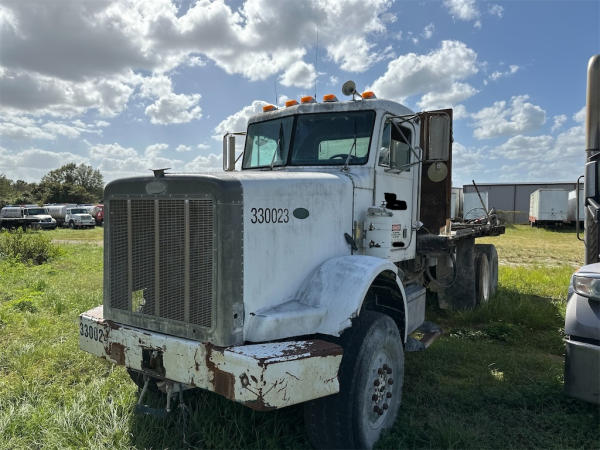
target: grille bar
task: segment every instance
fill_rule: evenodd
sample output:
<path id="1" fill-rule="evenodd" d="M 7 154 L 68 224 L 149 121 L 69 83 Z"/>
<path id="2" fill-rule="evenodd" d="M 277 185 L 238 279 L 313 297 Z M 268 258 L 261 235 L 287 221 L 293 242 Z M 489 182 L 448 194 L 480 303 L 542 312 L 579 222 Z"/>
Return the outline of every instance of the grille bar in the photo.
<path id="1" fill-rule="evenodd" d="M 208 199 L 113 199 L 109 201 L 109 307 L 126 311 L 130 314 L 153 316 L 208 328 L 212 328 L 214 312 L 214 200 Z"/>

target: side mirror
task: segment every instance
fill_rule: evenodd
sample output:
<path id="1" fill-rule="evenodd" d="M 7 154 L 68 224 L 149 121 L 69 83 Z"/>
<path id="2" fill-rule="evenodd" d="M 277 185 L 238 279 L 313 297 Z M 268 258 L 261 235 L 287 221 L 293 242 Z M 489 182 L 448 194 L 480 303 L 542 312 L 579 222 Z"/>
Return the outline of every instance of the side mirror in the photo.
<path id="1" fill-rule="evenodd" d="M 429 162 L 436 161 L 448 161 L 450 157 L 450 146 L 452 138 L 452 110 L 441 110 L 439 111 L 425 112 L 420 114 L 422 122 L 423 133 L 421 145 L 424 151 L 424 159 Z"/>

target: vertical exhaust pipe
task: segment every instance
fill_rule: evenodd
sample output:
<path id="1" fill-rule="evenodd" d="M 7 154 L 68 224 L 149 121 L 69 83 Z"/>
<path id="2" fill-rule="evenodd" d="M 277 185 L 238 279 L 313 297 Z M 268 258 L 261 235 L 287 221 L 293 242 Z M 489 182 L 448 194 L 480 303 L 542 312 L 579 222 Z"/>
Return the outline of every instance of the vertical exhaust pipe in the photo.
<path id="1" fill-rule="evenodd" d="M 586 159 L 584 189 L 586 199 L 585 204 L 585 264 L 600 262 L 600 226 L 599 222 L 600 216 L 600 174 L 598 169 L 600 162 L 600 55 L 594 55 L 588 62 L 586 108 Z"/>
<path id="2" fill-rule="evenodd" d="M 223 171 L 235 171 L 235 133 L 228 133 L 223 136 Z"/>

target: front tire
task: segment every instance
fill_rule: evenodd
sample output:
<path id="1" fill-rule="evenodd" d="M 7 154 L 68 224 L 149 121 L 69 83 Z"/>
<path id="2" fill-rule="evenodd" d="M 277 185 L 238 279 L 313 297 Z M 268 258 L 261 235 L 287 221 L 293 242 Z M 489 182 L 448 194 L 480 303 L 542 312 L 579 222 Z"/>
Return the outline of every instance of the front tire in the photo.
<path id="1" fill-rule="evenodd" d="M 69 227 L 70 229 L 74 229 L 75 227 L 74 222 L 72 221 L 69 222 Z"/>
<path id="2" fill-rule="evenodd" d="M 344 353 L 339 372 L 340 393 L 305 403 L 305 423 L 309 439 L 316 448 L 372 448 L 379 438 L 382 431 L 393 426 L 400 406 L 404 371 L 404 355 L 401 335 L 393 319 L 385 314 L 371 311 L 363 311 L 351 328 L 345 332 L 342 338 Z"/>

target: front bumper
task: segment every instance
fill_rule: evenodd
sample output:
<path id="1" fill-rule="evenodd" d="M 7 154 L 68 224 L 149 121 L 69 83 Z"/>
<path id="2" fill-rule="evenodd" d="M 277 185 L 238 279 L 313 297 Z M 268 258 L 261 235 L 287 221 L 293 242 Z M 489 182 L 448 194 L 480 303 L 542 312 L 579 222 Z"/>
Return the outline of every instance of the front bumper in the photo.
<path id="1" fill-rule="evenodd" d="M 565 391 L 568 395 L 588 402 L 600 404 L 600 346 L 570 339 L 566 339 L 565 376 Z"/>
<path id="2" fill-rule="evenodd" d="M 287 341 L 229 347 L 217 347 L 209 344 L 126 326 L 103 319 L 102 305 L 79 315 L 80 349 L 120 365 L 146 373 L 151 376 L 209 390 L 257 410 L 267 410 L 280 408 L 333 394 L 339 392 L 338 371 L 342 356 L 342 348 L 335 344 L 320 340 Z"/>
<path id="3" fill-rule="evenodd" d="M 54 229 L 57 227 L 57 223 L 55 222 L 38 222 L 36 225 L 43 229 Z"/>

